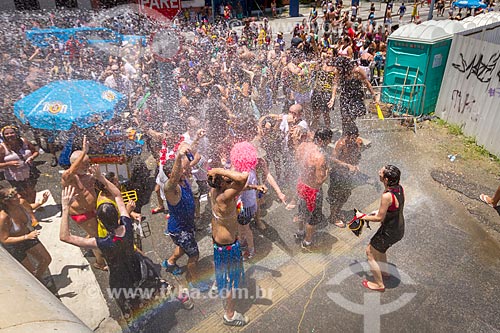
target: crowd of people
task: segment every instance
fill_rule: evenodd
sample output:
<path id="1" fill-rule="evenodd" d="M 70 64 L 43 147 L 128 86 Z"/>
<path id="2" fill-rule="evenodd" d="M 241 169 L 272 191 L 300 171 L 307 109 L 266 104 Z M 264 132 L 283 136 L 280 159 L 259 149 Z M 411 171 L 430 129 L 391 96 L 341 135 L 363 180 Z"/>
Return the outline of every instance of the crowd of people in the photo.
<path id="1" fill-rule="evenodd" d="M 69 133 L 40 131 L 29 125 L 14 124 L 13 103 L 51 81 L 75 79 L 96 80 L 124 94 L 128 102 L 125 110 L 111 121 L 86 130 L 74 129 L 74 139 L 63 174 L 61 241 L 94 251 L 94 268 L 109 271 L 109 288 L 154 288 L 161 290 L 168 287 L 150 261 L 133 242 L 133 224 L 141 219 L 141 206 L 123 202 L 116 173 L 103 175 L 90 161 L 88 154 L 112 128 L 124 133 L 131 128 L 142 133 L 146 149 L 139 158 L 153 157 L 157 161 L 155 197 L 151 201 L 151 214 L 169 213 L 165 233 L 175 246 L 162 263 L 167 272 L 175 275 L 184 274 L 176 262 L 185 254 L 188 258 L 186 277 L 187 288 L 220 293 L 227 301 L 223 320 L 226 325 L 242 326 L 249 322 L 243 314 L 236 312 L 231 290 L 242 286 L 245 279 L 243 262 L 252 263 L 260 251 L 253 238 L 253 230 L 267 228 L 261 220 L 262 203 L 271 187 L 282 209 L 295 210 L 296 241 L 305 252 L 314 247 L 316 228 L 323 220 L 322 208 L 325 200 L 330 209 L 329 223 L 341 228 L 349 227 L 342 210 L 356 184 L 363 146 L 356 121 L 367 113 L 365 102 L 367 97 L 379 102 L 371 83 L 373 78 L 381 75 L 391 21 L 377 23 L 373 15 L 362 19 L 357 9 L 345 9 L 341 3 L 323 2 L 323 20 L 315 7 L 309 17 L 286 32 L 273 32 L 267 18 L 260 22 L 245 20 L 241 33 L 230 29 L 224 20 L 210 23 L 210 15 L 182 15 L 173 24 L 184 45 L 165 74 L 164 62 L 156 58 L 151 49 L 132 43 L 120 46 L 119 53 L 96 47 L 74 38 L 62 43 L 56 38 L 49 39 L 49 47 L 34 46 L 23 33 L 32 28 L 85 26 L 93 20 L 91 12 L 35 15 L 21 14 L 21 20 L 2 20 L 2 31 L 11 31 L 0 39 L 3 110 L 0 155 L 0 167 L 8 184 L 0 190 L 0 241 L 14 257 L 43 282 L 51 256 L 38 238 L 40 232 L 34 212 L 48 199 L 35 203 L 37 176 L 34 164 L 41 146 L 53 155 L 53 166 L 58 166 L 57 143 L 68 141 Z M 396 166 L 385 165 L 378 174 L 385 187 L 379 210 L 366 215 L 358 211 L 356 218 L 382 224 L 366 249 L 374 280 L 362 282 L 367 289 L 384 291 L 386 251 L 404 236 L 404 191 L 399 183 L 400 171 Z M 212 254 L 200 252 L 195 234 L 206 219 L 211 219 L 215 281 L 203 281 L 198 266 L 199 258 Z M 109 19 L 103 25 L 127 34 L 145 35 L 155 27 L 153 22 L 131 14 Z M 117 304 L 128 319 L 143 306 L 142 301 L 119 298 Z M 183 290 L 172 300 L 192 309 L 192 302 Z M 88 238 L 71 235 L 68 225 L 72 220 Z M 201 198 L 208 194 L 207 214 L 203 214 Z M 333 127 L 341 129 L 342 136 L 333 143 Z M 35 142 L 26 139 L 21 133 L 33 132 Z M 485 203 L 496 204 L 496 194 L 494 199 L 484 196 Z M 336 112 L 340 115 L 338 125 L 331 119 Z M 165 75 L 173 88 L 166 92 Z M 323 196 L 324 185 L 329 183 L 327 195 Z M 406 9 L 400 9 L 398 13 L 402 18 Z"/>

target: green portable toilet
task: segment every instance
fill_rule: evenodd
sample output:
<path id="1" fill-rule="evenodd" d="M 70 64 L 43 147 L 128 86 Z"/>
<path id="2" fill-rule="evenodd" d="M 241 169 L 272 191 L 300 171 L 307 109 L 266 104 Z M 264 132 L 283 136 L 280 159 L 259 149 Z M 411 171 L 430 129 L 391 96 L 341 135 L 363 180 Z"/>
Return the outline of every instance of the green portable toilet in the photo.
<path id="1" fill-rule="evenodd" d="M 419 25 L 411 23 L 398 29 L 392 34 L 388 38 L 383 84 L 381 95 L 381 102 L 393 104 L 397 113 L 407 113 L 416 116 L 433 112 L 436 105 L 452 39 L 454 33 L 465 29 L 458 21 L 447 21 L 428 21 Z"/>

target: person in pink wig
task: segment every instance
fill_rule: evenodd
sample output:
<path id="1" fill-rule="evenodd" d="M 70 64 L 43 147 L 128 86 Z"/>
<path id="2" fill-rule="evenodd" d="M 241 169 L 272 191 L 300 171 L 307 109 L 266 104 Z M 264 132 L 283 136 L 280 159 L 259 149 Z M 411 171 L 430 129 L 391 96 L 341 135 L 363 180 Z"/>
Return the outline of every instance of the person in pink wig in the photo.
<path id="1" fill-rule="evenodd" d="M 239 236 L 244 247 L 245 243 L 247 248 L 243 254 L 244 260 L 251 259 L 255 254 L 255 250 L 253 238 L 253 233 L 250 227 L 250 221 L 254 218 L 258 208 L 257 203 L 257 190 L 263 193 L 267 193 L 267 186 L 258 184 L 257 177 L 255 169 L 257 165 L 257 152 L 254 146 L 248 142 L 241 142 L 235 144 L 231 150 L 230 155 L 231 166 L 235 170 L 241 172 L 248 172 L 249 176 L 245 187 L 240 196 L 243 208 L 239 212 L 238 217 L 239 229 Z"/>

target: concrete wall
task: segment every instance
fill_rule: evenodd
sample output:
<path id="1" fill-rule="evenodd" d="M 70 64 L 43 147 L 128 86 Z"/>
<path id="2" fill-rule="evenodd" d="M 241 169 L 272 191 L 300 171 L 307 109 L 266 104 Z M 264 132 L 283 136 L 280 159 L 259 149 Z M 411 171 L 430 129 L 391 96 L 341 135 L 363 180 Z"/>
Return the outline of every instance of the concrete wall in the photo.
<path id="1" fill-rule="evenodd" d="M 55 0 L 38 0 L 41 9 L 52 9 L 56 8 L 56 5 Z"/>
<path id="2" fill-rule="evenodd" d="M 468 36 L 461 34 L 456 34 L 453 39 L 437 104 L 435 111 L 436 115 L 450 123 L 462 126 L 465 135 L 475 137 L 479 145 L 483 145 L 490 153 L 500 157 L 500 130 L 500 72 L 500 45 L 482 40 L 475 34 Z M 495 40 L 494 36 L 500 31 L 500 23 L 495 27 L 496 33 L 493 33 L 491 27 L 486 35 L 489 40 Z"/>
<path id="3" fill-rule="evenodd" d="M 66 307 L 31 274 L 18 262 L 0 245 L 0 333 L 38 332 L 36 333 L 53 332 L 92 333 L 92 331 Z"/>
<path id="4" fill-rule="evenodd" d="M 92 9 L 91 1 L 89 0 L 77 0 L 78 8 L 83 9 Z"/>
<path id="5" fill-rule="evenodd" d="M 3 0 L 2 2 L 1 0 L 0 11 L 5 10 L 15 10 L 16 8 L 14 2 L 14 0 Z"/>

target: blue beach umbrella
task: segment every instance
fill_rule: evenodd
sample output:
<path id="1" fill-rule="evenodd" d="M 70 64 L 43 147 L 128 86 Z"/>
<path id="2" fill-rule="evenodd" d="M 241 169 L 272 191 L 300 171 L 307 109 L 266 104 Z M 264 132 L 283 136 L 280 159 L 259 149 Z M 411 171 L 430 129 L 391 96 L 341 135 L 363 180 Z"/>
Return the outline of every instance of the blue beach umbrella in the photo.
<path id="1" fill-rule="evenodd" d="M 477 9 L 475 8 L 486 8 L 487 6 L 486 4 L 478 0 L 460 0 L 452 3 L 453 8 L 454 7 L 463 8 Z"/>
<path id="2" fill-rule="evenodd" d="M 80 128 L 88 128 L 100 123 L 111 120 L 116 112 L 121 112 L 126 106 L 126 99 L 124 95 L 97 82 L 89 80 L 70 80 L 68 81 L 56 81 L 48 84 L 18 101 L 14 105 L 14 111 L 15 115 L 24 124 L 28 124 L 34 128 L 50 130 L 70 130 L 73 124 Z"/>

